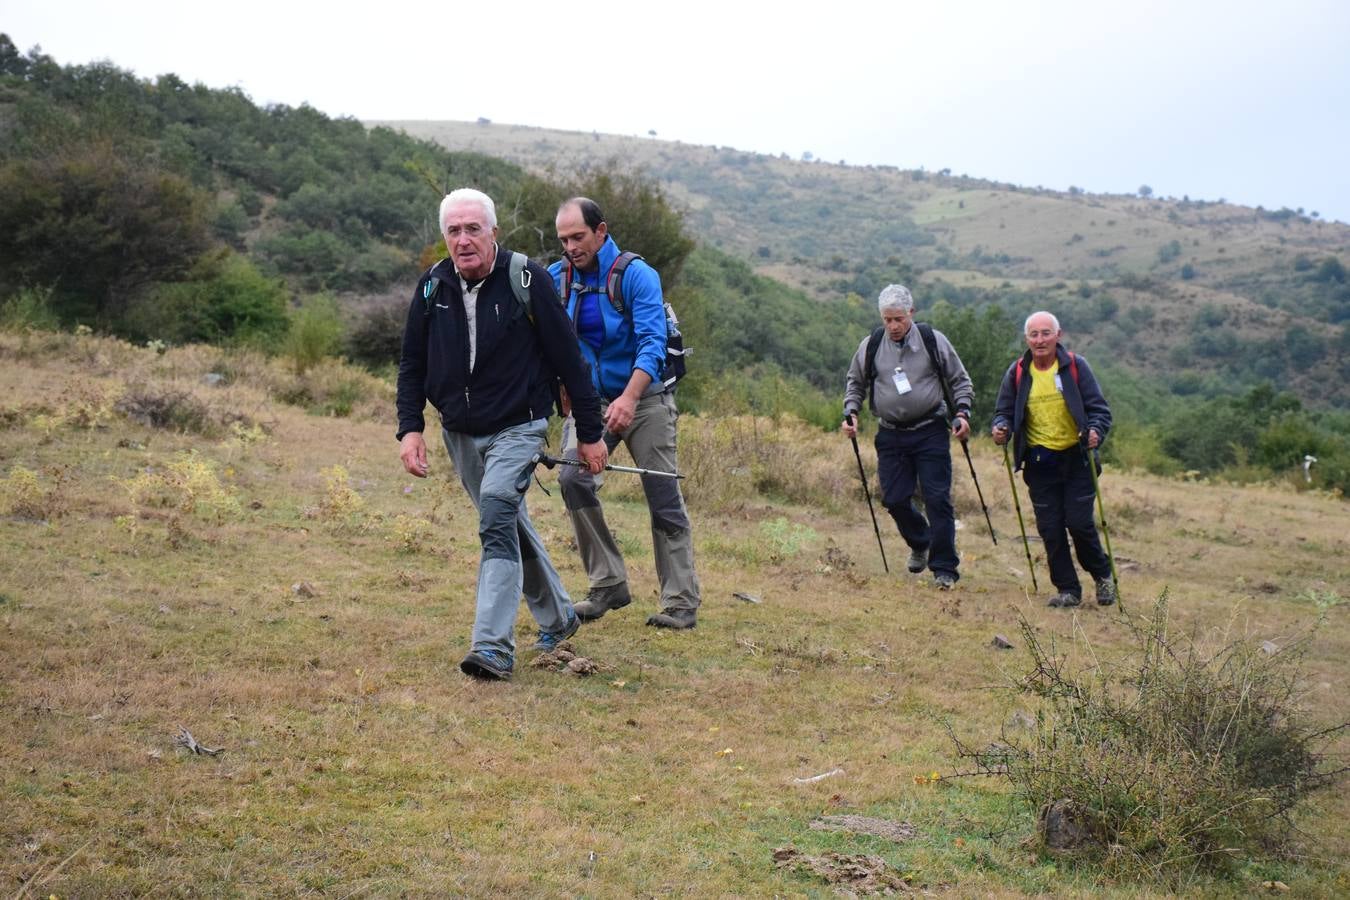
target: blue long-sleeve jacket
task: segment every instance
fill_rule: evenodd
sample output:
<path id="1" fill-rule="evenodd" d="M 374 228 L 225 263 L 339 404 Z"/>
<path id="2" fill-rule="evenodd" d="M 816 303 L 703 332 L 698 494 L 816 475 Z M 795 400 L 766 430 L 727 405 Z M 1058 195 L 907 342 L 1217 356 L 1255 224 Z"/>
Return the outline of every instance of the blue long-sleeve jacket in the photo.
<path id="1" fill-rule="evenodd" d="M 1080 355 L 1075 354 L 1078 377 L 1076 381 L 1070 374 L 1071 368 L 1069 352 L 1057 344 L 1056 350 L 1061 383 L 1066 404 L 1079 432 L 1081 440 L 1085 440 L 1089 429 L 1095 429 L 1098 433 L 1101 443 L 1105 442 L 1112 423 L 1111 413 L 1097 380 L 1086 360 Z M 1011 429 L 1016 469 L 1021 469 L 1026 448 L 1026 408 L 1031 388 L 1030 368 L 1033 354 L 1028 349 L 1020 359 L 1023 374 L 1019 385 L 1016 380 L 1017 360 L 1010 365 L 1002 381 L 998 395 L 992 424 L 995 428 L 1001 425 Z"/>
<path id="2" fill-rule="evenodd" d="M 584 339 L 579 341 L 583 357 L 590 363 L 593 381 L 600 396 L 610 401 L 622 394 L 635 369 L 640 369 L 650 374 L 653 384 L 647 392 L 660 392 L 667 337 L 664 303 L 659 274 L 641 259 L 631 261 L 622 278 L 622 296 L 626 310 L 622 315 L 616 311 L 603 293 L 596 294 L 603 324 L 603 336 L 598 354 Z M 595 272 L 586 273 L 573 269 L 573 285 L 564 285 L 565 261 L 554 262 L 549 268 L 556 289 L 575 327 L 578 303 L 582 294 L 604 290 L 609 272 L 621 252 L 612 237 L 607 237 L 597 254 L 598 266 Z M 585 288 L 577 289 L 574 284 L 581 284 Z"/>

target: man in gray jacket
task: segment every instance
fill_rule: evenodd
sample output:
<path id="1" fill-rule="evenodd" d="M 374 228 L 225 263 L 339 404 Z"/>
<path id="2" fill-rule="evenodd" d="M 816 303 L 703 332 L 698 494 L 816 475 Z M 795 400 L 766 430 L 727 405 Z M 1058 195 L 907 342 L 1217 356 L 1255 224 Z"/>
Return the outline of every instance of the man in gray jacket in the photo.
<path id="1" fill-rule="evenodd" d="M 969 415 L 974 388 L 962 362 L 946 337 L 925 325 L 915 327 L 913 296 L 904 285 L 890 284 L 880 292 L 878 304 L 883 326 L 861 342 L 848 370 L 841 431 L 853 438 L 857 432 L 857 415 L 865 396 L 880 426 L 875 440 L 883 505 L 891 515 L 911 551 L 907 568 L 916 574 L 928 566 L 939 589 L 950 589 L 959 578 L 959 559 L 955 544 L 955 518 L 951 497 L 952 467 L 949 435 L 963 441 L 970 434 Z M 916 482 L 921 490 L 927 517 L 914 504 Z M 942 380 L 945 376 L 955 409 L 948 409 Z"/>

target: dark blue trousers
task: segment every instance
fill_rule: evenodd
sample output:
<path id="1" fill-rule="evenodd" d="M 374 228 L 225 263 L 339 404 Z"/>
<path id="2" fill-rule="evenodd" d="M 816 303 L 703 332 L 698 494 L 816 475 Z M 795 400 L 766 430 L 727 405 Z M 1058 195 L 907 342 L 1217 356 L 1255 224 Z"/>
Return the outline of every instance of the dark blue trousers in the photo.
<path id="1" fill-rule="evenodd" d="M 912 550 L 929 550 L 928 567 L 935 573 L 947 573 L 958 579 L 959 559 L 956 551 L 954 510 L 951 500 L 952 468 L 949 433 L 944 423 L 936 421 L 930 425 L 911 431 L 880 428 L 875 439 L 883 504 L 897 524 L 899 532 Z M 917 482 L 923 496 L 927 519 L 912 500 Z"/>
<path id="2" fill-rule="evenodd" d="M 1110 562 L 1102 547 L 1094 522 L 1094 491 L 1091 473 L 1087 467 L 1087 455 L 1077 447 L 1059 452 L 1034 446 L 1027 449 L 1023 474 L 1034 508 L 1037 530 L 1044 544 L 1052 582 L 1058 590 L 1082 598 L 1082 589 L 1069 549 L 1070 537 L 1080 565 L 1095 579 L 1110 578 Z"/>

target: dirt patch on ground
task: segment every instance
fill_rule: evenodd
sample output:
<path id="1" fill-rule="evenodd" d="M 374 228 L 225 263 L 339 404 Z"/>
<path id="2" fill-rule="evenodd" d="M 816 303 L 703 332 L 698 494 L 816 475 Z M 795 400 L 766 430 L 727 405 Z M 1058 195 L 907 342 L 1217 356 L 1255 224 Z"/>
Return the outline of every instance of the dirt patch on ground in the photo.
<path id="1" fill-rule="evenodd" d="M 801 870 L 816 876 L 833 885 L 838 885 L 858 894 L 890 894 L 899 892 L 908 893 L 913 890 L 906 876 L 894 869 L 881 857 L 873 855 L 847 855 L 830 852 L 820 856 L 809 856 L 792 847 L 781 847 L 772 851 L 776 866 Z"/>
<path id="2" fill-rule="evenodd" d="M 844 831 L 877 836 L 900 843 L 912 840 L 918 836 L 918 830 L 910 823 L 855 815 L 839 815 L 837 816 L 822 816 L 812 821 L 809 827 L 815 830 Z"/>

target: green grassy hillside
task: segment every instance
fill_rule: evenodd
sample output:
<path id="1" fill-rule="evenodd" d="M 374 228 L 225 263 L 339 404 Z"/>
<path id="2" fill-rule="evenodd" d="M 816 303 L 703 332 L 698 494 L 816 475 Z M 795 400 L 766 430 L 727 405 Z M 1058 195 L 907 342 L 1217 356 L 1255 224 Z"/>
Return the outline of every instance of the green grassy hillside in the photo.
<path id="1" fill-rule="evenodd" d="M 995 304 L 1018 316 L 1041 306 L 1061 311 L 1077 349 L 1118 359 L 1138 373 L 1168 381 L 1209 378 L 1208 394 L 1243 389 L 1264 378 L 1293 390 L 1308 405 L 1344 408 L 1350 401 L 1350 286 L 1344 264 L 1350 260 L 1350 227 L 1294 210 L 1268 211 L 1215 202 L 1049 191 L 942 173 L 812 162 L 641 138 L 563 132 L 516 126 L 446 122 L 381 122 L 451 148 L 501 156 L 540 172 L 582 166 L 640 168 L 656 176 L 684 206 L 694 235 L 754 265 L 757 271 L 829 301 L 853 291 L 870 299 L 889 280 L 918 281 L 920 303 Z"/>

